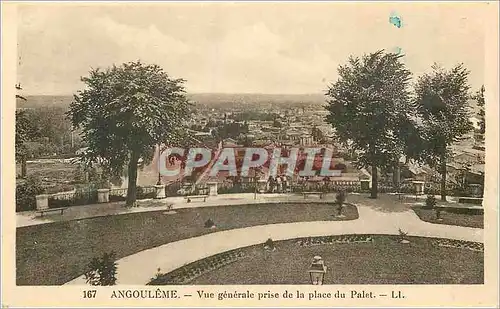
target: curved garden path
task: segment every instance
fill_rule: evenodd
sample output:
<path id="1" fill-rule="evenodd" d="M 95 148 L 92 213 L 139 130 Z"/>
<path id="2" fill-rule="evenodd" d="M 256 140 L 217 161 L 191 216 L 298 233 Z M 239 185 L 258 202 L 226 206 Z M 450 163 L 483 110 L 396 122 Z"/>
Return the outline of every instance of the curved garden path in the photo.
<path id="1" fill-rule="evenodd" d="M 160 268 L 162 273 L 167 273 L 186 264 L 223 252 L 239 248 L 263 243 L 266 239 L 283 240 L 305 237 L 344 234 L 399 234 L 399 229 L 408 232 L 409 236 L 437 237 L 479 242 L 483 242 L 483 229 L 454 226 L 428 223 L 420 220 L 416 214 L 404 205 L 409 203 L 402 203 L 397 207 L 389 209 L 379 206 L 376 200 L 371 200 L 364 198 L 354 202 L 358 207 L 359 219 L 350 221 L 334 221 L 304 222 L 266 225 L 223 231 L 170 243 L 131 255 L 118 260 L 117 284 L 147 284 Z M 299 200 L 298 197 L 284 196 L 268 196 L 265 202 Z M 72 285 L 80 285 L 85 284 L 83 276 L 66 283 Z M 195 203 L 199 206 L 218 206 L 204 203 Z M 240 198 L 236 198 L 234 202 L 239 204 Z M 230 204 L 227 196 L 225 206 Z M 183 206 L 174 204 L 174 208 Z M 196 207 L 194 204 L 188 207 Z"/>

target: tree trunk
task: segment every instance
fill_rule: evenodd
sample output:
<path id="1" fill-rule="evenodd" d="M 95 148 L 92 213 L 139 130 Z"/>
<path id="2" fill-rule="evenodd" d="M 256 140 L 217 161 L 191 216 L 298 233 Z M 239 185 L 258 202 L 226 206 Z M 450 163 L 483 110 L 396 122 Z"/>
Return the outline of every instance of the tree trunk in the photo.
<path id="1" fill-rule="evenodd" d="M 378 174 L 377 167 L 373 165 L 372 166 L 372 182 L 371 193 L 370 198 L 376 199 L 377 198 L 378 186 Z"/>
<path id="2" fill-rule="evenodd" d="M 400 184 L 400 169 L 399 162 L 396 162 L 393 168 L 393 183 L 396 188 L 399 188 Z"/>
<path id="3" fill-rule="evenodd" d="M 443 154 L 441 157 L 440 167 L 441 179 L 441 201 L 447 202 L 446 201 L 446 183 L 447 173 L 446 162 L 446 158 Z"/>
<path id="4" fill-rule="evenodd" d="M 126 206 L 133 206 L 136 200 L 137 186 L 137 171 L 138 167 L 137 167 L 139 156 L 134 152 L 132 152 L 128 167 L 128 184 L 127 193 Z"/>
<path id="5" fill-rule="evenodd" d="M 23 156 L 21 159 L 21 178 L 25 178 L 27 175 L 27 160 L 26 156 Z"/>

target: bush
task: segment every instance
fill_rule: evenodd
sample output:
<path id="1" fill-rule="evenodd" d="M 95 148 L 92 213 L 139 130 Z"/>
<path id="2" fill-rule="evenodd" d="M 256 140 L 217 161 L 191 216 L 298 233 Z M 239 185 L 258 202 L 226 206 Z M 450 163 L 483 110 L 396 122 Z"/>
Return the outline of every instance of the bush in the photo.
<path id="1" fill-rule="evenodd" d="M 273 250 L 275 249 L 275 245 L 273 240 L 270 237 L 264 244 L 264 249 L 269 250 Z"/>
<path id="2" fill-rule="evenodd" d="M 436 207 L 438 208 L 435 208 L 436 219 L 439 220 L 443 219 L 442 218 L 441 215 L 442 209 L 440 207 Z"/>
<path id="3" fill-rule="evenodd" d="M 210 228 L 215 227 L 215 224 L 212 219 L 208 219 L 204 224 L 205 229 L 206 228 Z"/>
<path id="4" fill-rule="evenodd" d="M 336 194 L 335 203 L 337 210 L 337 216 L 341 216 L 342 214 L 343 205 L 344 205 L 346 198 L 346 191 L 342 190 Z"/>
<path id="5" fill-rule="evenodd" d="M 41 181 L 38 177 L 31 175 L 27 177 L 26 181 L 16 186 L 16 212 L 23 211 L 36 210 L 36 200 L 35 196 L 44 193 L 44 189 Z"/>
<path id="6" fill-rule="evenodd" d="M 345 173 L 347 169 L 347 166 L 346 165 L 342 163 L 339 163 L 334 166 L 334 170 L 341 170 L 342 173 Z"/>
<path id="7" fill-rule="evenodd" d="M 434 195 L 428 195 L 425 202 L 425 208 L 428 209 L 434 209 L 435 205 L 436 207 L 436 203 L 437 203 Z"/>
<path id="8" fill-rule="evenodd" d="M 407 243 L 409 242 L 408 237 L 408 232 L 404 232 L 403 230 L 399 229 L 399 236 L 398 238 L 399 242 L 403 243 Z"/>
<path id="9" fill-rule="evenodd" d="M 116 271 L 117 269 L 115 259 L 115 252 L 109 253 L 104 253 L 102 257 L 95 257 L 91 260 L 87 266 L 87 270 L 85 273 L 85 278 L 87 283 L 93 286 L 110 286 L 116 284 Z"/>
<path id="10" fill-rule="evenodd" d="M 73 171 L 73 182 L 76 183 L 84 183 L 85 181 L 85 171 L 81 168 L 83 167 L 79 166 Z"/>
<path id="11" fill-rule="evenodd" d="M 342 190 L 336 194 L 336 204 L 341 205 L 343 205 L 345 203 L 346 197 L 347 196 L 346 191 Z"/>

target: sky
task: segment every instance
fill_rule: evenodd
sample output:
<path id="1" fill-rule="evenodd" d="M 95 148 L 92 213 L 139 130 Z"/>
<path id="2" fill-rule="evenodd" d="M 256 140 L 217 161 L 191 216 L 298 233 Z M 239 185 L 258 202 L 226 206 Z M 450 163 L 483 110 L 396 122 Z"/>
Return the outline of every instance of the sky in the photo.
<path id="1" fill-rule="evenodd" d="M 172 77 L 186 79 L 186 90 L 192 93 L 262 93 L 285 94 L 323 93 L 338 77 L 337 67 L 345 63 L 350 55 L 359 56 L 382 49 L 389 51 L 400 51 L 405 55 L 403 61 L 416 77 L 430 70 L 431 65 L 436 62 L 447 68 L 462 62 L 470 71 L 470 83 L 474 90 L 484 84 L 484 28 L 482 14 L 488 4 L 444 3 L 304 3 L 192 3 L 107 4 L 21 4 L 18 11 L 18 81 L 23 85 L 23 94 L 66 95 L 74 93 L 84 87 L 79 77 L 86 76 L 91 68 L 102 67 L 138 60 L 159 65 Z M 394 15 L 402 22 L 399 28 L 394 24 Z"/>

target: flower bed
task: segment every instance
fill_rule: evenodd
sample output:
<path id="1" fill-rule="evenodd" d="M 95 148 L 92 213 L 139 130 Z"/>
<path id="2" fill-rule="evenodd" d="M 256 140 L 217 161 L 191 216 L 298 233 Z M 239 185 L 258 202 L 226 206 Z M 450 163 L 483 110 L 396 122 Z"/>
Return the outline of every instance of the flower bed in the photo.
<path id="1" fill-rule="evenodd" d="M 422 221 L 438 224 L 454 225 L 459 226 L 478 228 L 484 228 L 484 216 L 482 213 L 483 209 L 475 210 L 477 209 L 469 209 L 465 208 L 461 209 L 455 208 L 454 209 L 441 207 L 442 210 L 439 215 L 439 219 L 438 219 L 435 208 L 430 209 L 420 206 L 411 207 L 413 210 Z"/>
<path id="2" fill-rule="evenodd" d="M 361 234 L 359 235 L 353 234 L 351 235 L 340 235 L 330 236 L 312 237 L 299 239 L 297 242 L 298 245 L 305 247 L 317 245 L 331 244 L 340 243 L 360 243 L 373 242 L 373 235 L 365 235 Z"/>
<path id="3" fill-rule="evenodd" d="M 147 285 L 159 285 L 182 284 L 187 283 L 203 274 L 235 262 L 245 257 L 245 254 L 240 250 L 234 250 L 232 251 L 224 252 L 189 264 L 171 272 L 166 274 L 158 273 Z"/>
<path id="4" fill-rule="evenodd" d="M 484 244 L 480 243 L 461 240 L 445 239 L 439 239 L 432 243 L 437 246 L 453 248 L 468 249 L 468 250 L 484 252 Z"/>
<path id="5" fill-rule="evenodd" d="M 276 242 L 276 250 L 263 250 L 262 244 L 242 248 L 203 259 L 179 268 L 167 274 L 160 274 L 148 284 L 153 285 L 185 284 L 190 285 L 208 285 L 281 284 L 309 284 L 308 268 L 312 257 L 318 255 L 322 257 L 328 267 L 328 272 L 325 277 L 325 284 L 481 284 L 484 280 L 484 259 L 483 244 L 468 241 L 408 236 L 409 244 L 402 245 L 397 235 L 372 235 L 368 234 L 350 235 L 321 236 L 287 240 Z M 226 263 L 216 262 L 218 257 L 235 253 L 239 254 L 228 259 Z M 460 275 L 456 275 L 459 268 Z"/>

